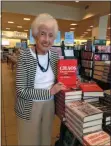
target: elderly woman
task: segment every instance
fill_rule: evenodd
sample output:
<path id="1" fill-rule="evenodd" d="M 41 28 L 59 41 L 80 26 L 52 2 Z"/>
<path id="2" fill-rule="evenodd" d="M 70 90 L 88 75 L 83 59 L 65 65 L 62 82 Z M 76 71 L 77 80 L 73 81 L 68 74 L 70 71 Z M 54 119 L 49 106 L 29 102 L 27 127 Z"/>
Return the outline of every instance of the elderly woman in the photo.
<path id="1" fill-rule="evenodd" d="M 16 94 L 17 96 L 15 108 L 16 114 L 18 117 L 18 142 L 20 146 L 28 145 L 35 146 L 40 146 L 47 145 L 47 146 L 51 144 L 51 137 L 52 127 L 54 116 L 54 95 L 61 90 L 65 90 L 65 86 L 61 83 L 56 83 L 57 71 L 58 54 L 50 49 L 56 37 L 58 30 L 58 26 L 57 22 L 51 15 L 47 14 L 40 14 L 34 21 L 32 24 L 32 33 L 36 43 L 35 49 L 24 49 L 20 54 L 18 61 L 17 69 L 16 82 Z"/>

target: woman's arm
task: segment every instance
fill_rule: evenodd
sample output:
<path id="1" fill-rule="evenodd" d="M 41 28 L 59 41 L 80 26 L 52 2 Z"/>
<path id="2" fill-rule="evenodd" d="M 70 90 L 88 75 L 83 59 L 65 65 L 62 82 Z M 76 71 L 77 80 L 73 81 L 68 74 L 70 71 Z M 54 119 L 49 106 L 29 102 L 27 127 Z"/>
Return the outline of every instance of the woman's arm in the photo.
<path id="1" fill-rule="evenodd" d="M 28 88 L 27 85 L 28 75 L 27 68 L 26 64 L 24 51 L 23 50 L 20 54 L 20 55 L 18 59 L 17 69 L 16 78 L 16 91 L 17 97 L 19 97 L 29 100 L 35 100 L 33 99 L 38 100 L 42 99 L 46 100 L 44 99 L 49 99 L 51 95 L 50 92 L 50 90 L 46 89 L 38 89 Z"/>

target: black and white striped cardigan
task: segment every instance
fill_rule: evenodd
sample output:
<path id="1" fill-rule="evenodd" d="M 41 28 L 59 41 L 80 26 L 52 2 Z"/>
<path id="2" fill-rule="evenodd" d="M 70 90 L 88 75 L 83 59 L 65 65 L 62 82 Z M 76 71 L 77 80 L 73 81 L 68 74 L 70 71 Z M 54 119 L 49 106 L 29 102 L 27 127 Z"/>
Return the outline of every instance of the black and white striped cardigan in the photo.
<path id="1" fill-rule="evenodd" d="M 15 106 L 15 111 L 17 116 L 21 118 L 26 120 L 30 120 L 31 118 L 31 114 L 33 102 L 33 100 L 47 100 L 51 98 L 50 91 L 51 90 L 45 89 L 34 89 L 34 84 L 36 71 L 37 65 L 37 59 L 34 58 L 31 53 L 29 49 L 24 49 L 21 53 L 19 57 L 17 65 L 16 78 L 16 97 L 17 95 Z M 58 55 L 55 51 L 51 50 L 50 49 L 51 54 L 50 55 L 50 62 L 53 72 L 55 76 L 55 81 L 57 77 L 57 69 Z"/>

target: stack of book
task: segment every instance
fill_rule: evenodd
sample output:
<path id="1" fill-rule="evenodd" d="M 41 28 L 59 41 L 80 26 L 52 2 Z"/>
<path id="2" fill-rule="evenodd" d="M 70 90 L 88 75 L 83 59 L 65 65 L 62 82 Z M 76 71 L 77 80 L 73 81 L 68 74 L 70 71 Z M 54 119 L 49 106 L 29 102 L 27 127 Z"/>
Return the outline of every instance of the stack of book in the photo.
<path id="1" fill-rule="evenodd" d="M 102 81 L 106 82 L 111 83 L 111 64 L 104 63 L 104 69 L 102 77 Z"/>
<path id="2" fill-rule="evenodd" d="M 84 135 L 86 135 L 90 133 L 102 130 L 102 126 L 103 112 L 97 108 L 93 106 L 88 103 L 80 101 L 74 101 L 76 102 L 67 103 L 66 106 L 65 110 L 66 126 L 68 126 L 76 137 L 80 140 L 81 143 L 82 141 L 82 137 L 83 139 Z"/>
<path id="3" fill-rule="evenodd" d="M 65 104 L 73 101 L 81 100 L 82 98 L 82 90 L 79 88 L 75 89 L 71 88 L 63 91 L 61 91 L 55 95 L 55 97 L 56 103 L 55 101 L 56 105 L 56 114 L 60 117 L 58 118 L 63 119 L 65 116 Z"/>
<path id="4" fill-rule="evenodd" d="M 93 61 L 82 60 L 82 67 L 91 68 L 92 68 L 93 64 Z"/>
<path id="5" fill-rule="evenodd" d="M 83 51 L 85 52 L 81 52 L 82 61 L 83 60 L 92 60 L 93 58 L 94 53 L 92 52 Z"/>
<path id="6" fill-rule="evenodd" d="M 92 102 L 92 103 L 89 103 L 97 108 L 103 112 L 103 121 L 102 121 L 102 126 L 104 130 L 111 134 L 111 105 L 109 105 L 103 102 Z M 104 98 L 104 97 L 103 97 Z M 109 128 L 108 128 L 109 127 Z M 109 130 L 108 130 L 109 129 Z"/>
<path id="7" fill-rule="evenodd" d="M 111 142 L 110 136 L 105 132 L 104 131 L 100 131 L 98 132 L 97 132 L 87 135 L 83 137 L 83 141 L 85 146 L 110 146 Z"/>
<path id="8" fill-rule="evenodd" d="M 99 97 L 103 97 L 104 95 L 104 93 L 102 89 L 95 83 L 81 83 L 80 86 L 81 90 L 82 88 L 83 96 L 83 100 L 87 102 L 90 102 L 99 101 Z"/>
<path id="9" fill-rule="evenodd" d="M 95 61 L 94 64 L 94 71 L 93 78 L 107 83 L 111 83 L 111 61 Z"/>

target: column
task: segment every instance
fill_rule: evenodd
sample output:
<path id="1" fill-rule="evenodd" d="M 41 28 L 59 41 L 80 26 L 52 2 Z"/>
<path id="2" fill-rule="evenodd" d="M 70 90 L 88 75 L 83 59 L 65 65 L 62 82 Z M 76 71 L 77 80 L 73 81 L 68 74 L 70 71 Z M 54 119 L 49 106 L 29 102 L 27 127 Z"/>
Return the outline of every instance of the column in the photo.
<path id="1" fill-rule="evenodd" d="M 94 26 L 92 30 L 92 39 L 95 39 L 93 38 L 98 39 L 106 39 L 107 31 L 108 17 L 108 15 L 106 15 L 104 16 L 98 17 L 95 19 Z"/>

